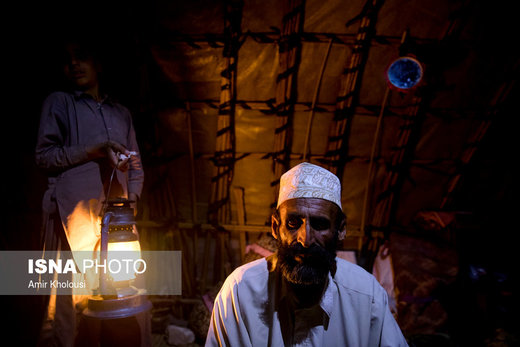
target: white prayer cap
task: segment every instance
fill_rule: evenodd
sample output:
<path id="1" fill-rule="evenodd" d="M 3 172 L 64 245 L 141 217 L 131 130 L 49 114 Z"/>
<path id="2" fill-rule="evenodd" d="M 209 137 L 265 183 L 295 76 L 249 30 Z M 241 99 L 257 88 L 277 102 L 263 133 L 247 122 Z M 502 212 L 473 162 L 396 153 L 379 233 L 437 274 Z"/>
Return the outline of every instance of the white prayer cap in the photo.
<path id="1" fill-rule="evenodd" d="M 280 181 L 280 190 L 277 204 L 277 208 L 286 200 L 297 198 L 319 198 L 334 202 L 341 210 L 341 185 L 338 177 L 326 169 L 316 165 L 304 162 L 297 165 L 282 175 Z"/>

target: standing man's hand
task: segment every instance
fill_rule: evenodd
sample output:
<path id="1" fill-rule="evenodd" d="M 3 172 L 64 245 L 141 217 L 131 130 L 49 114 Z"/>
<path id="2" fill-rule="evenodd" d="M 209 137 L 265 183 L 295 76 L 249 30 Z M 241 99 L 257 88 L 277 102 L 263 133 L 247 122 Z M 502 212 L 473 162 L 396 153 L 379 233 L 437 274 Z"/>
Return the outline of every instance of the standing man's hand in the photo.
<path id="1" fill-rule="evenodd" d="M 116 142 L 112 141 L 107 141 L 102 143 L 101 143 L 90 146 L 86 148 L 88 158 L 91 160 L 101 158 L 108 158 L 112 166 L 124 171 L 128 170 L 128 162 L 131 152 L 127 150 L 124 146 Z M 124 156 L 119 156 L 122 154 Z"/>

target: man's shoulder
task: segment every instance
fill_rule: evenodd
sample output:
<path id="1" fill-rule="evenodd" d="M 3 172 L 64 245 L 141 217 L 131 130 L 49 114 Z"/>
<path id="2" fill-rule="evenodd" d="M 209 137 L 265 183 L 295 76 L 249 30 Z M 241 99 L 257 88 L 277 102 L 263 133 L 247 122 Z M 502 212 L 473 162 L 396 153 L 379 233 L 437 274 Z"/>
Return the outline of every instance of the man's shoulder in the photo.
<path id="1" fill-rule="evenodd" d="M 54 91 L 47 95 L 44 100 L 42 106 L 41 110 L 43 114 L 48 115 L 58 115 L 65 116 L 69 114 L 69 107 L 74 101 L 73 95 L 64 91 Z"/>
<path id="2" fill-rule="evenodd" d="M 72 98 L 73 95 L 70 93 L 63 91 L 54 91 L 47 95 L 46 99 L 45 97 L 45 102 L 49 102 L 64 101 Z"/>
<path id="3" fill-rule="evenodd" d="M 374 276 L 360 266 L 338 257 L 336 259 L 337 269 L 333 280 L 337 283 L 337 285 L 345 289 L 368 295 L 373 295 L 374 291 L 374 285 L 378 283 Z"/>
<path id="4" fill-rule="evenodd" d="M 245 264 L 238 267 L 227 277 L 232 279 L 236 282 L 242 282 L 254 279 L 256 279 L 260 276 L 268 277 L 268 266 L 267 262 L 265 258 L 262 258 L 255 260 Z"/>
<path id="5" fill-rule="evenodd" d="M 236 293 L 240 295 L 254 296 L 258 294 L 263 293 L 266 289 L 269 274 L 266 258 L 262 258 L 237 267 L 226 279 L 220 290 L 219 295 L 223 297 L 227 297 Z"/>

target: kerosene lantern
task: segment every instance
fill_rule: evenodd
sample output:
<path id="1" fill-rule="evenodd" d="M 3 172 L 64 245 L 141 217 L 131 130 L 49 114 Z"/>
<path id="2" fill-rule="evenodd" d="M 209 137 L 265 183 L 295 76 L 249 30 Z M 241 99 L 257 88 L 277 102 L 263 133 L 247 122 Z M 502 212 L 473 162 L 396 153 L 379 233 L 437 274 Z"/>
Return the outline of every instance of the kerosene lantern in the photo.
<path id="1" fill-rule="evenodd" d="M 139 261 L 145 264 L 141 258 L 140 246 L 133 209 L 130 205 L 133 201 L 120 198 L 108 201 L 102 217 L 100 254 L 99 263 L 105 265 L 104 271 L 99 271 L 99 287 L 89 299 L 87 307 L 82 313 L 90 322 L 90 326 L 95 326 L 96 321 L 102 321 L 124 319 L 134 316 L 139 324 L 141 335 L 141 340 L 146 340 L 151 337 L 150 320 L 150 312 L 152 305 L 147 297 L 145 289 L 134 286 L 134 282 Z"/>

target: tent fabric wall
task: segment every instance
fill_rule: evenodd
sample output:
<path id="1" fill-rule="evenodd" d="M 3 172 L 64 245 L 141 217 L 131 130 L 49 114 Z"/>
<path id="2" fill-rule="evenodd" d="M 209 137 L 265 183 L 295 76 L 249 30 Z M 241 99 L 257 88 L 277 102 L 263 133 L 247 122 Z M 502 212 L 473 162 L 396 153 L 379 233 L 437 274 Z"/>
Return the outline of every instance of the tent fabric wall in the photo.
<path id="1" fill-rule="evenodd" d="M 235 115 L 236 147 L 238 161 L 236 171 L 237 185 L 245 188 L 248 204 L 254 204 L 246 210 L 253 224 L 263 224 L 269 213 L 268 198 L 257 194 L 267 188 L 262 179 L 239 182 L 240 178 L 260 165 L 267 168 L 274 134 L 274 114 L 268 110 L 274 101 L 278 60 L 279 56 L 274 28 L 281 26 L 281 7 L 277 2 L 267 3 L 244 2 L 242 18 L 242 32 L 244 36 L 238 55 L 237 98 L 237 110 Z M 203 10 L 192 18 L 166 17 L 176 11 L 191 11 L 160 3 L 162 31 L 169 32 L 175 40 L 164 40 L 151 47 L 153 61 L 159 68 L 155 77 L 170 85 L 169 96 L 171 104 L 190 101 L 195 114 L 202 113 L 205 117 L 195 116 L 194 134 L 201 133 L 205 138 L 195 138 L 197 157 L 210 160 L 214 144 L 215 108 L 218 103 L 220 84 L 220 67 L 223 62 L 221 41 L 204 41 L 204 36 L 222 38 L 222 9 L 220 5 L 201 2 Z M 474 102 L 487 103 L 486 98 L 474 98 L 462 84 L 474 79 L 473 53 L 466 47 L 469 54 L 440 74 L 449 76 L 444 83 L 453 83 L 449 90 L 436 92 L 431 101 L 432 111 L 421 115 L 421 129 L 413 157 L 409 177 L 405 181 L 395 220 L 399 225 L 407 226 L 416 211 L 424 208 L 434 208 L 438 205 L 448 177 L 456 170 L 456 161 L 472 130 L 481 122 L 473 115 L 477 111 Z M 348 161 L 344 169 L 348 177 L 343 181 L 344 199 L 352 225 L 360 225 L 359 219 L 362 195 L 358 190 L 366 177 L 366 163 L 374 134 L 376 120 L 386 85 L 384 73 L 391 60 L 399 56 L 397 40 L 406 28 L 414 39 L 434 44 L 442 39 L 443 30 L 450 22 L 447 15 L 456 9 L 455 3 L 438 9 L 435 2 L 414 2 L 407 4 L 407 11 L 403 12 L 398 1 L 385 1 L 377 20 L 376 35 L 390 39 L 372 42 L 360 92 L 359 104 L 354 113 L 348 147 Z M 325 154 L 325 140 L 331 122 L 339 86 L 339 77 L 351 52 L 352 44 L 348 43 L 334 43 L 321 85 L 318 104 L 323 104 L 330 111 L 316 113 L 310 137 L 310 160 L 319 164 Z M 321 38 L 320 42 L 302 41 L 302 61 L 298 69 L 297 105 L 305 110 L 295 112 L 293 118 L 293 135 L 291 149 L 296 163 L 303 150 L 306 126 L 310 112 L 309 106 L 327 41 Z M 359 1 L 345 6 L 339 1 L 332 1 L 321 7 L 319 2 L 307 1 L 305 5 L 304 33 L 322 33 L 338 35 L 354 35 L 357 22 L 344 25 L 349 19 L 355 19 L 366 3 Z M 373 198 L 378 196 L 377 184 L 385 174 L 384 169 L 395 142 L 395 135 L 403 122 L 403 112 L 409 104 L 411 96 L 393 91 L 383 113 L 384 121 L 381 143 L 376 158 L 379 169 L 374 181 Z M 178 109 L 179 116 L 164 116 L 171 111 L 159 109 L 158 114 L 162 151 L 187 155 L 187 135 L 182 119 L 184 110 Z M 450 104 L 448 94 L 462 93 L 457 105 Z M 189 44 L 179 37 L 200 36 L 200 42 Z M 274 39 L 263 42 L 254 33 L 262 33 Z M 173 132 L 168 132 L 168 124 L 172 122 L 179 124 Z M 205 186 L 205 176 L 197 178 L 197 186 Z M 186 192 L 173 194 L 179 199 L 186 196 Z M 202 193 L 197 204 L 206 205 Z M 453 70 L 461 75 L 453 81 Z M 190 212 L 182 212 L 181 218 L 187 218 Z M 407 189 L 412 189 L 415 195 L 408 195 Z M 350 191 L 357 191 L 357 197 L 350 195 Z M 182 208 L 189 208 L 187 204 L 181 203 Z"/>

